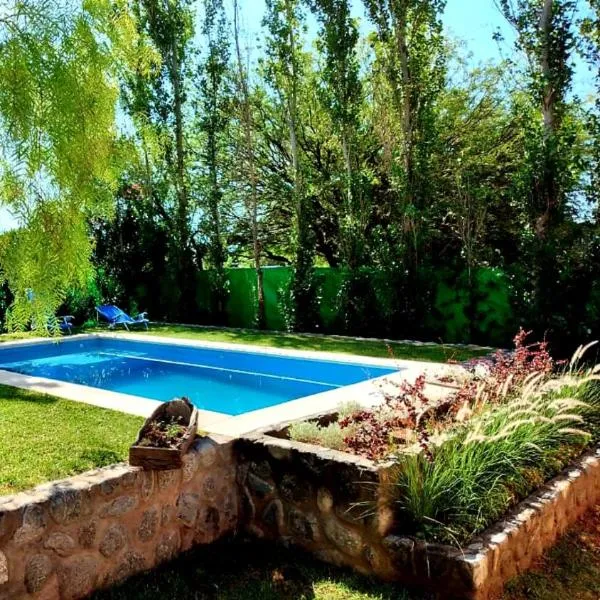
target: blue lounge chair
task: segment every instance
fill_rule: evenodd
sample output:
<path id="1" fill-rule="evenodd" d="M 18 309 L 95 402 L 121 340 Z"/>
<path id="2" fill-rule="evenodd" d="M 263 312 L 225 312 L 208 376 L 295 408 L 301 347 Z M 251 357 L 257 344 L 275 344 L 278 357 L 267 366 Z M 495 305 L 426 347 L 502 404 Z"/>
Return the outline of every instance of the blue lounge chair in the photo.
<path id="1" fill-rule="evenodd" d="M 103 317 L 109 324 L 109 328 L 113 328 L 117 325 L 122 324 L 128 331 L 129 329 L 128 325 L 132 325 L 143 324 L 147 330 L 149 321 L 147 318 L 147 312 L 143 312 L 139 314 L 134 318 L 130 316 L 121 309 L 113 305 L 103 305 L 95 307 L 99 316 Z"/>
<path id="2" fill-rule="evenodd" d="M 61 316 L 57 317 L 59 329 L 63 333 L 72 334 L 73 320 L 75 318 L 71 315 L 67 315 L 65 316 Z"/>

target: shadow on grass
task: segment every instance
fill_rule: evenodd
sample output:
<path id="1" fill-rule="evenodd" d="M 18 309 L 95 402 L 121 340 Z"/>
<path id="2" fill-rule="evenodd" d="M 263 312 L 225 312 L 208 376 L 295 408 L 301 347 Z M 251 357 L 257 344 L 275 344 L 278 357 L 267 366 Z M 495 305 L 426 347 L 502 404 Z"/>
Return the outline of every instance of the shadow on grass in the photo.
<path id="1" fill-rule="evenodd" d="M 8 385 L 0 384 L 0 399 L 5 400 L 11 400 L 35 403 L 41 405 L 52 405 L 59 401 L 59 398 L 50 396 L 36 392 L 14 387 Z M 49 384 L 43 386 L 51 392 L 53 386 Z"/>
<path id="2" fill-rule="evenodd" d="M 85 463 L 88 462 L 92 464 L 96 467 L 102 467 L 121 462 L 122 458 L 119 454 L 114 451 L 105 449 L 88 449 L 81 453 L 78 460 Z"/>
<path id="3" fill-rule="evenodd" d="M 369 579 L 345 570 L 323 564 L 302 553 L 290 551 L 267 543 L 227 540 L 187 552 L 171 563 L 130 579 L 124 585 L 96 593 L 92 600 L 169 600 L 174 599 L 221 600 L 426 600 L 424 596 L 410 595 L 401 588 Z"/>

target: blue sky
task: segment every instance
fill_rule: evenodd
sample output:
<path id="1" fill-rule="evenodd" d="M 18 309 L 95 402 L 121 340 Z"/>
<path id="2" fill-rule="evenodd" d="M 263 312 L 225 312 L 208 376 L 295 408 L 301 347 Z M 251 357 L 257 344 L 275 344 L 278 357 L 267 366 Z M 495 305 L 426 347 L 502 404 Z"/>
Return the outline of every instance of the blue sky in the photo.
<path id="1" fill-rule="evenodd" d="M 514 33 L 497 9 L 493 0 L 448 0 L 443 19 L 446 32 L 453 37 L 463 40 L 472 57 L 473 64 L 490 61 L 496 61 L 511 54 L 513 50 Z M 265 9 L 264 0 L 242 0 L 242 23 L 247 28 L 249 40 L 261 40 L 265 36 L 260 32 L 261 22 Z M 592 79 L 587 67 L 580 63 L 576 66 L 574 86 L 575 92 L 584 97 L 592 93 L 593 87 Z M 15 222 L 6 207 L 0 207 L 0 232 L 15 227 Z M 361 0 L 353 0 L 356 15 L 360 18 L 364 29 L 370 27 L 364 13 Z M 492 37 L 498 29 L 504 37 L 504 42 L 497 44 Z M 309 24 L 309 33 L 313 36 L 316 32 L 316 24 L 312 18 Z"/>

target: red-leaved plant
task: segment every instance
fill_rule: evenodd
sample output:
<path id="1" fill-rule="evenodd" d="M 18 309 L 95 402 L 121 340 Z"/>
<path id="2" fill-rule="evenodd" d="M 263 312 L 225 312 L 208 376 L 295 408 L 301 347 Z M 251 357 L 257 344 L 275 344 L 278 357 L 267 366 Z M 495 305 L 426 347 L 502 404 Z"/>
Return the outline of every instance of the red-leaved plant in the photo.
<path id="1" fill-rule="evenodd" d="M 349 428 L 349 435 L 343 440 L 349 452 L 372 459 L 381 459 L 391 452 L 395 444 L 401 443 L 398 434 L 402 432 L 411 432 L 410 438 L 419 444 L 424 455 L 431 460 L 432 456 L 428 428 L 428 422 L 433 416 L 438 423 L 445 422 L 446 426 L 469 415 L 477 402 L 497 402 L 519 388 L 530 375 L 539 373 L 550 376 L 557 364 L 549 354 L 547 341 L 527 344 L 527 339 L 532 333 L 521 328 L 514 339 L 515 350 L 511 352 L 498 351 L 490 357 L 474 359 L 464 365 L 469 375 L 460 383 L 459 388 L 442 402 L 434 405 L 425 394 L 425 376 L 421 375 L 413 383 L 403 382 L 396 384 L 389 381 L 382 389 L 384 402 L 375 408 L 360 410 L 341 420 L 339 424 L 342 429 Z M 455 382 L 451 377 L 446 376 L 443 381 Z"/>

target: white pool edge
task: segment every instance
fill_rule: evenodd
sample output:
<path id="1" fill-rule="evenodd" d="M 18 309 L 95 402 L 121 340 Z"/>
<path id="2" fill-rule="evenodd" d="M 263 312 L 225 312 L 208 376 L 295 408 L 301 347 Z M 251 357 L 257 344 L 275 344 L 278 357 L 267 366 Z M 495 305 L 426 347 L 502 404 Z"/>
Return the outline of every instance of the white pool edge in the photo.
<path id="1" fill-rule="evenodd" d="M 216 433 L 236 437 L 258 429 L 274 426 L 280 423 L 335 411 L 344 402 L 355 401 L 366 407 L 379 403 L 382 398 L 377 392 L 382 381 L 398 382 L 403 381 L 413 381 L 424 372 L 430 377 L 447 372 L 453 368 L 446 364 L 398 359 L 386 359 L 328 352 L 273 348 L 255 345 L 194 340 L 171 337 L 110 332 L 78 334 L 57 339 L 55 343 L 70 343 L 95 338 L 116 339 L 223 350 L 344 363 L 371 365 L 397 369 L 398 372 L 268 407 L 233 416 L 218 412 L 199 409 L 199 430 L 209 433 Z M 162 401 L 66 382 L 16 373 L 0 369 L 0 384 L 6 385 L 147 418 Z M 45 344 L 54 340 L 46 338 L 33 338 L 0 343 L 0 348 L 6 348 Z"/>

